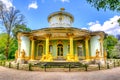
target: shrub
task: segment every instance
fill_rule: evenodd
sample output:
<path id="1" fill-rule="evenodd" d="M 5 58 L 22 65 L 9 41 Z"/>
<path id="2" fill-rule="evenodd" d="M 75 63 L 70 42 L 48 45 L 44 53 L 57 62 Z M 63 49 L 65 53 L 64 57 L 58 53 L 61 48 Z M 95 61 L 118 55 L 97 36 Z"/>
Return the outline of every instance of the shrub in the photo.
<path id="1" fill-rule="evenodd" d="M 2 54 L 0 54 L 0 60 L 5 60 L 6 58 L 6 56 Z"/>

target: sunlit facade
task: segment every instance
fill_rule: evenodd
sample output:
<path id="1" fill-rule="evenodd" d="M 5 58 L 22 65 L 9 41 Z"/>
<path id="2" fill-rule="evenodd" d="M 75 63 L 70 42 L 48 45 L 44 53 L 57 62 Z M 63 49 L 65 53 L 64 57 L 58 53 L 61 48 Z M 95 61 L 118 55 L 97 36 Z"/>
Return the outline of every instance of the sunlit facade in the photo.
<path id="1" fill-rule="evenodd" d="M 48 16 L 49 27 L 44 28 L 36 30 L 32 30 L 31 32 L 19 32 L 17 36 L 18 40 L 18 57 L 20 58 L 21 55 L 24 50 L 24 59 L 34 61 L 34 60 L 45 61 L 74 61 L 89 60 L 96 59 L 96 55 L 99 59 L 104 59 L 105 56 L 103 47 L 104 33 L 105 32 L 100 31 L 94 32 L 88 31 L 90 30 L 76 28 L 72 26 L 74 19 L 73 15 L 65 11 L 64 8 L 61 8 L 61 10 L 53 13 Z M 98 50 L 98 55 L 97 53 Z"/>

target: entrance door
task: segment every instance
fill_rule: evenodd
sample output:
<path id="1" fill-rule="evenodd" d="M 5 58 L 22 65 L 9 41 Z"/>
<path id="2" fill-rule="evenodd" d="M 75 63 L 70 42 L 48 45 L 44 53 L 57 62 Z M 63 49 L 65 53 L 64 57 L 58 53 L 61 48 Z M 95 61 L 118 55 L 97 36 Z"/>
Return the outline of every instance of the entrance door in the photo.
<path id="1" fill-rule="evenodd" d="M 57 54 L 58 58 L 63 57 L 63 45 L 62 44 L 58 44 L 57 47 Z"/>
<path id="2" fill-rule="evenodd" d="M 38 57 L 42 56 L 43 52 L 43 47 L 44 46 L 40 45 L 38 47 L 38 56 L 37 54 Z"/>
<path id="3" fill-rule="evenodd" d="M 83 54 L 83 50 L 82 45 L 80 45 L 77 47 L 78 51 L 78 56 L 80 57 L 85 56 Z"/>

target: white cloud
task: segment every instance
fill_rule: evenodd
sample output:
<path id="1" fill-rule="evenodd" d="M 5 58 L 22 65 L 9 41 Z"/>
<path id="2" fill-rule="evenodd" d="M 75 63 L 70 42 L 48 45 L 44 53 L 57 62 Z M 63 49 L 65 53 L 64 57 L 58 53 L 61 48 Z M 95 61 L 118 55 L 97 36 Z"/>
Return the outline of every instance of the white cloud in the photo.
<path id="1" fill-rule="evenodd" d="M 85 27 L 82 27 L 84 28 L 80 28 L 82 29 L 89 30 Z"/>
<path id="2" fill-rule="evenodd" d="M 70 0 L 60 0 L 63 2 L 70 2 Z"/>
<path id="3" fill-rule="evenodd" d="M 33 8 L 33 9 L 37 9 L 38 7 L 37 2 L 32 2 L 32 3 L 28 5 L 28 9 Z"/>
<path id="4" fill-rule="evenodd" d="M 12 0 L 0 0 L 5 6 L 7 11 L 8 10 L 9 10 L 10 7 L 14 7 L 12 3 Z"/>
<path id="5" fill-rule="evenodd" d="M 113 16 L 115 17 L 111 18 L 103 23 L 103 25 L 98 22 L 100 21 L 92 22 L 88 23 L 89 27 L 90 25 L 89 29 L 92 31 L 103 31 L 109 34 L 114 34 L 112 35 L 120 34 L 120 27 L 118 21 L 119 18 L 120 20 L 120 16 Z"/>

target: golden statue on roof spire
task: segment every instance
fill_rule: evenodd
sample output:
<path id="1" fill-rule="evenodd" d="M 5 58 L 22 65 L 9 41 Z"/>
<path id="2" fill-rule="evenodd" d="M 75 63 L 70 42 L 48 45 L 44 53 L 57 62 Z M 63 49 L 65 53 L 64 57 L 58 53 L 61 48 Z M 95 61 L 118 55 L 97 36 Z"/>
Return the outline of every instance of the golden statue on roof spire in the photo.
<path id="1" fill-rule="evenodd" d="M 64 8 L 60 8 L 61 11 L 64 11 L 66 9 Z"/>

